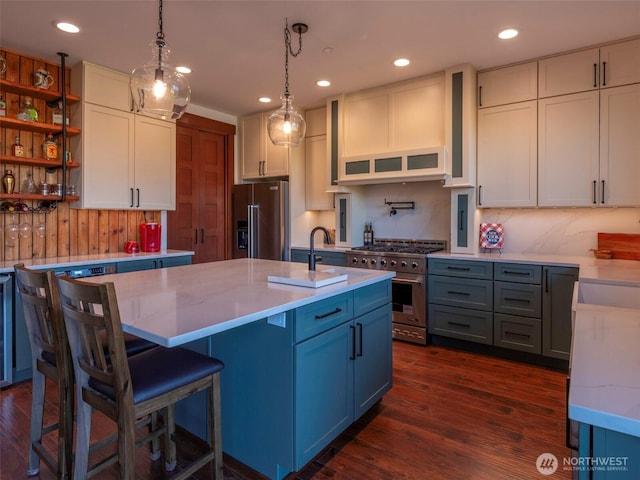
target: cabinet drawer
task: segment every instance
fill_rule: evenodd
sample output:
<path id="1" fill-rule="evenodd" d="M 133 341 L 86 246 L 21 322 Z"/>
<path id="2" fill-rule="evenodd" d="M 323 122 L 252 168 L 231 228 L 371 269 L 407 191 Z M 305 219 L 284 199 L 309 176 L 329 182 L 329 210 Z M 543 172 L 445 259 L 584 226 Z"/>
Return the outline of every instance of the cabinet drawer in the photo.
<path id="1" fill-rule="evenodd" d="M 390 303 L 392 294 L 391 285 L 391 280 L 386 280 L 388 281 L 378 282 L 359 289 L 354 292 L 354 316 L 357 317 L 375 309 L 379 307 Z"/>
<path id="2" fill-rule="evenodd" d="M 493 311 L 493 281 L 449 277 L 436 275 L 428 275 L 428 299 L 429 303 L 433 303 L 489 311 Z"/>
<path id="3" fill-rule="evenodd" d="M 493 344 L 493 314 L 490 312 L 459 308 L 432 304 L 429 304 L 429 321 L 428 330 L 430 334 L 445 336 L 485 344 Z"/>
<path id="4" fill-rule="evenodd" d="M 316 335 L 352 319 L 354 315 L 353 302 L 353 293 L 349 292 L 334 297 L 307 305 L 296 309 L 295 314 L 295 341 L 296 343 Z"/>
<path id="5" fill-rule="evenodd" d="M 520 283 L 541 284 L 542 274 L 542 265 L 535 265 L 511 263 L 494 263 L 494 280 L 499 281 L 504 281 Z"/>
<path id="6" fill-rule="evenodd" d="M 428 274 L 454 276 L 468 278 L 489 280 L 493 279 L 493 262 L 476 261 L 456 260 L 428 258 Z"/>
<path id="7" fill-rule="evenodd" d="M 500 347 L 529 352 L 537 354 L 541 354 L 542 350 L 541 339 L 541 320 L 494 313 L 494 344 Z"/>
<path id="8" fill-rule="evenodd" d="M 494 282 L 494 306 L 495 312 L 518 315 L 536 318 L 541 318 L 542 312 L 541 285 L 532 285 L 501 282 Z"/>

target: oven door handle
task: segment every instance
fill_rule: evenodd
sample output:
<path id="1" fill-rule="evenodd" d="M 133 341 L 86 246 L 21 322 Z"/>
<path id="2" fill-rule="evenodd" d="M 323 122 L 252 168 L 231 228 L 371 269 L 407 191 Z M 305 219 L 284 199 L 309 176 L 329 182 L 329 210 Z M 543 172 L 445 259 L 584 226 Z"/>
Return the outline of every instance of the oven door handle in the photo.
<path id="1" fill-rule="evenodd" d="M 392 277 L 392 282 L 402 283 L 409 284 L 416 284 L 420 285 L 424 284 L 422 279 L 413 280 L 394 277 L 393 279 Z"/>

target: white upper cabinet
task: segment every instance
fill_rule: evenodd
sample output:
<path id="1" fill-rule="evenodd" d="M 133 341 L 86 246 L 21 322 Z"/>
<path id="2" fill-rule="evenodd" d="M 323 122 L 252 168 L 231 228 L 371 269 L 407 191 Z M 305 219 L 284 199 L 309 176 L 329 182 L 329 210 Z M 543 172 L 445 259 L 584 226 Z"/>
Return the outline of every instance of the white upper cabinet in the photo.
<path id="1" fill-rule="evenodd" d="M 478 110 L 478 167 L 477 176 L 478 188 L 477 199 L 479 207 L 522 207 L 537 206 L 537 101 L 522 102 Z"/>
<path id="2" fill-rule="evenodd" d="M 539 62 L 539 81 L 538 85 L 540 98 L 567 94 L 598 89 L 599 85 L 599 48 L 592 49 L 545 59 Z"/>
<path id="3" fill-rule="evenodd" d="M 539 97 L 541 98 L 625 85 L 640 82 L 640 39 L 636 39 L 591 49 L 545 59 L 539 62 Z"/>
<path id="4" fill-rule="evenodd" d="M 71 142 L 73 158 L 80 162 L 81 167 L 71 172 L 71 182 L 79 185 L 80 199 L 71 206 L 83 208 L 116 209 L 175 210 L 176 132 L 175 122 L 158 120 L 131 112 L 131 106 L 128 85 L 129 75 L 83 61 L 72 69 L 72 86 L 82 98 L 82 102 L 73 106 L 76 111 L 72 120 L 82 125 L 83 133 Z"/>
<path id="5" fill-rule="evenodd" d="M 601 87 L 605 88 L 631 84 L 636 83 L 640 83 L 640 39 L 604 46 L 600 50 L 601 74 Z"/>
<path id="6" fill-rule="evenodd" d="M 243 179 L 256 179 L 289 176 L 289 148 L 274 145 L 269 138 L 267 131 L 267 121 L 271 112 L 264 112 L 241 118 L 239 122 L 239 133 L 240 159 Z"/>
<path id="7" fill-rule="evenodd" d="M 305 119 L 307 126 L 305 141 L 305 210 L 333 210 L 333 194 L 327 192 L 331 185 L 330 160 L 327 144 L 327 128 L 326 107 L 309 110 L 305 113 Z"/>
<path id="8" fill-rule="evenodd" d="M 584 92 L 571 95 L 566 95 L 539 100 L 538 105 L 539 122 L 538 127 L 538 206 L 585 206 L 594 205 L 598 203 L 599 151 L 599 92 Z"/>
<path id="9" fill-rule="evenodd" d="M 601 90 L 600 95 L 600 168 L 599 203 L 606 205 L 631 206 L 640 206 L 640 83 L 636 84 Z"/>
<path id="10" fill-rule="evenodd" d="M 537 99 L 537 87 L 538 77 L 537 62 L 531 62 L 523 64 L 517 65 L 484 72 L 478 74 L 478 108 L 484 108 Z"/>
<path id="11" fill-rule="evenodd" d="M 341 156 L 345 157 L 376 154 L 395 151 L 410 150 L 444 145 L 444 74 L 436 74 L 428 77 L 347 95 L 343 103 L 343 136 Z"/>

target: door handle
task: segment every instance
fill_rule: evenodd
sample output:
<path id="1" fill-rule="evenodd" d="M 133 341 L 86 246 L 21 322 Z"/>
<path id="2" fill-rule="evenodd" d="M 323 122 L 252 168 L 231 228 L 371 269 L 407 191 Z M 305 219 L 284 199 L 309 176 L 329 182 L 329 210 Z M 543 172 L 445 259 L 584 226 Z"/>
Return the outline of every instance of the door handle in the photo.
<path id="1" fill-rule="evenodd" d="M 482 107 L 482 86 L 479 86 L 479 106 Z"/>
<path id="2" fill-rule="evenodd" d="M 602 180 L 601 199 L 601 204 L 604 204 L 605 202 L 605 180 Z"/>
<path id="3" fill-rule="evenodd" d="M 358 333 L 359 348 L 358 353 L 357 351 L 356 356 L 363 356 L 363 324 L 358 322 L 356 324 L 359 334 Z"/>
<path id="4" fill-rule="evenodd" d="M 356 356 L 356 344 L 355 327 L 352 325 L 349 326 L 351 333 L 351 338 L 352 342 L 351 349 L 350 360 L 355 360 Z"/>
<path id="5" fill-rule="evenodd" d="M 417 280 L 403 279 L 395 277 L 392 279 L 392 283 L 414 284 L 420 285 L 424 282 L 421 280 Z"/>
<path id="6" fill-rule="evenodd" d="M 201 228 L 201 244 L 204 244 L 205 243 L 204 228 Z"/>
<path id="7" fill-rule="evenodd" d="M 137 196 L 137 202 L 136 207 L 139 207 L 140 205 L 140 189 L 138 188 L 136 188 Z"/>
<path id="8" fill-rule="evenodd" d="M 134 204 L 134 189 L 132 188 L 130 188 L 130 193 L 131 197 L 130 208 L 133 208 Z"/>
<path id="9" fill-rule="evenodd" d="M 194 244 L 196 245 L 198 244 L 198 240 L 197 229 L 194 229 L 194 240 L 195 240 Z"/>

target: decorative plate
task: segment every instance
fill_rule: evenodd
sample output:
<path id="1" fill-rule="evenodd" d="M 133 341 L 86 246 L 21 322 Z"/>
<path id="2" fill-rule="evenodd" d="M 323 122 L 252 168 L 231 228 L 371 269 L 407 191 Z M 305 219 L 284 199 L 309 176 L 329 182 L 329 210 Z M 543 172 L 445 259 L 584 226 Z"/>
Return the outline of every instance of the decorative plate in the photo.
<path id="1" fill-rule="evenodd" d="M 500 249 L 504 247 L 504 230 L 502 224 L 492 223 L 482 223 L 480 227 L 480 247 L 483 248 Z"/>

